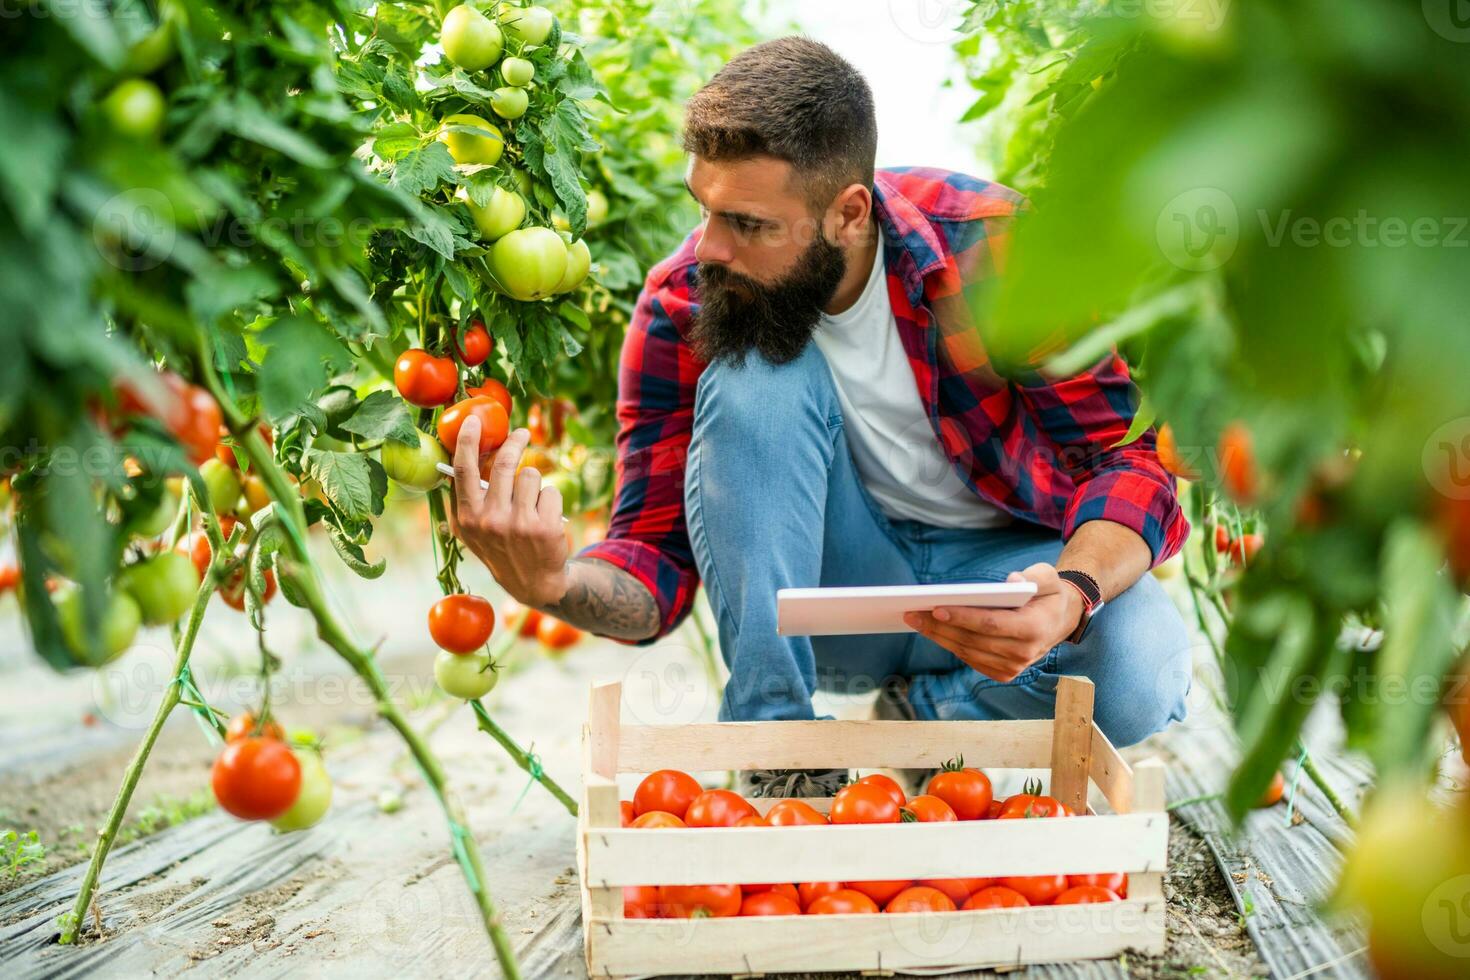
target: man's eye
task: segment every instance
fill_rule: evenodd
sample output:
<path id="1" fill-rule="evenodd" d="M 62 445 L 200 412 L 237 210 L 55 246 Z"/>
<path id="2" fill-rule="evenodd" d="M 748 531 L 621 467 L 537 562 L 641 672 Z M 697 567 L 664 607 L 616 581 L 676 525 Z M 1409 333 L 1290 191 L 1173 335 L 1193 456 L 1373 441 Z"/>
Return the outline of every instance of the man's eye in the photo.
<path id="1" fill-rule="evenodd" d="M 732 223 L 737 230 L 746 233 L 753 233 L 762 227 L 760 223 L 737 218 L 732 220 Z"/>

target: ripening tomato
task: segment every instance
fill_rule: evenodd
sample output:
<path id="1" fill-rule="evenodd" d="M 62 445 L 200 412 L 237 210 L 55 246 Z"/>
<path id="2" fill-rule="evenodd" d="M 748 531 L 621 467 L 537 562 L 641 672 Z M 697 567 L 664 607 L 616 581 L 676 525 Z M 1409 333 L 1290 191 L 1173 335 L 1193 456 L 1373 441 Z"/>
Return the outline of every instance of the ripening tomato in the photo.
<path id="1" fill-rule="evenodd" d="M 629 801 L 623 800 L 620 803 L 621 826 L 625 828 L 629 827 L 636 818 L 637 814 L 633 804 Z"/>
<path id="2" fill-rule="evenodd" d="M 227 725 L 225 740 L 228 743 L 255 735 L 264 738 L 272 738 L 283 742 L 286 736 L 279 724 L 268 718 L 257 727 L 256 715 L 248 711 L 235 715 Z"/>
<path id="3" fill-rule="evenodd" d="M 996 879 L 992 878 L 950 878 L 948 879 L 931 879 L 921 880 L 918 884 L 939 890 L 949 897 L 956 905 L 962 904 L 970 895 L 979 890 L 995 883 Z"/>
<path id="4" fill-rule="evenodd" d="M 826 816 L 802 800 L 788 799 L 777 803 L 768 810 L 766 816 L 767 823 L 772 826 L 828 825 L 829 821 Z"/>
<path id="5" fill-rule="evenodd" d="M 508 598 L 502 605 L 499 614 L 501 622 L 508 624 L 516 622 L 517 618 L 524 616 L 520 619 L 517 635 L 522 638 L 534 638 L 542 614 L 537 610 L 524 606 L 512 598 Z"/>
<path id="6" fill-rule="evenodd" d="M 950 896 L 937 889 L 921 885 L 905 889 L 892 898 L 884 907 L 884 911 L 890 913 L 907 913 L 950 912 L 956 910 L 956 904 Z"/>
<path id="7" fill-rule="evenodd" d="M 1264 543 L 1264 538 L 1258 534 L 1251 533 L 1242 535 L 1229 543 L 1229 556 L 1232 563 L 1238 566 L 1247 566 L 1254 560 Z"/>
<path id="8" fill-rule="evenodd" d="M 803 912 L 796 901 L 785 895 L 772 891 L 747 895 L 742 899 L 739 915 L 744 916 L 799 915 Z"/>
<path id="9" fill-rule="evenodd" d="M 301 784 L 301 766 L 294 753 L 280 740 L 251 736 L 227 744 L 214 763 L 211 780 L 213 792 L 221 808 L 239 818 L 249 820 L 272 819 L 285 813 L 296 800 Z"/>
<path id="10" fill-rule="evenodd" d="M 1011 888 L 999 884 L 978 890 L 969 897 L 962 906 L 963 910 L 974 910 L 1027 907 L 1030 903 L 1023 895 Z"/>
<path id="11" fill-rule="evenodd" d="M 771 884 L 742 884 L 742 890 L 744 894 L 751 895 L 768 892 L 774 892 L 788 897 L 800 907 L 801 899 L 798 890 L 794 884 L 784 882 Z"/>
<path id="12" fill-rule="evenodd" d="M 691 827 L 732 827 L 743 817 L 758 813 L 751 804 L 734 792 L 716 789 L 703 792 L 690 801 L 684 820 Z"/>
<path id="13" fill-rule="evenodd" d="M 1232 422 L 1222 431 L 1218 446 L 1222 482 L 1226 490 L 1238 503 L 1248 506 L 1255 502 L 1260 491 L 1261 479 L 1254 452 L 1253 439 L 1249 429 L 1241 422 Z"/>
<path id="14" fill-rule="evenodd" d="M 856 780 L 860 784 L 865 784 L 877 786 L 887 792 L 894 800 L 899 807 L 903 807 L 907 801 L 904 792 L 897 782 L 890 777 L 880 773 L 874 773 Z"/>
<path id="15" fill-rule="evenodd" d="M 1281 800 L 1284 794 L 1285 786 L 1285 778 L 1281 770 L 1277 770 L 1274 774 L 1270 783 L 1255 807 L 1262 808 L 1273 806 Z"/>
<path id="16" fill-rule="evenodd" d="M 683 828 L 688 827 L 683 820 L 671 813 L 655 810 L 640 814 L 629 826 L 638 829 Z"/>
<path id="17" fill-rule="evenodd" d="M 237 611 L 244 611 L 248 589 L 247 584 L 248 571 L 241 567 L 231 574 L 228 580 L 220 586 L 219 595 L 226 604 Z M 263 573 L 264 589 L 260 596 L 262 605 L 270 602 L 278 590 L 273 572 L 267 568 Z"/>
<path id="18" fill-rule="evenodd" d="M 849 888 L 844 888 L 814 899 L 806 908 L 806 914 L 875 914 L 879 912 L 879 906 L 867 895 Z"/>
<path id="19" fill-rule="evenodd" d="M 538 401 L 533 403 L 528 410 L 526 425 L 531 445 L 542 446 L 548 445 L 551 440 L 547 419 L 548 412 L 544 410 L 542 403 Z"/>
<path id="20" fill-rule="evenodd" d="M 904 809 L 912 818 L 914 822 L 951 822 L 959 820 L 956 814 L 950 805 L 938 797 L 925 794 L 916 796 L 909 800 Z"/>
<path id="21" fill-rule="evenodd" d="M 659 897 L 668 918 L 714 917 L 727 917 L 740 915 L 742 894 L 739 884 L 721 885 L 667 885 L 659 887 Z"/>
<path id="22" fill-rule="evenodd" d="M 1108 890 L 1120 897 L 1127 897 L 1127 874 L 1120 872 L 1115 873 L 1099 873 L 1067 876 L 1069 889 L 1081 886 L 1097 886 Z"/>
<path id="23" fill-rule="evenodd" d="M 896 823 L 900 821 L 900 807 L 883 787 L 865 783 L 854 783 L 842 788 L 834 797 L 829 817 L 833 824 L 881 823 Z"/>
<path id="24" fill-rule="evenodd" d="M 198 466 L 215 455 L 223 415 L 213 396 L 202 387 L 175 379 L 178 383 L 177 390 L 182 408 L 175 422 L 169 425 L 170 430 L 184 447 L 191 462 Z"/>
<path id="25" fill-rule="evenodd" d="M 819 898 L 836 892 L 843 889 L 844 885 L 840 882 L 806 882 L 797 885 L 799 900 L 804 911 L 808 910 L 813 902 Z"/>
<path id="26" fill-rule="evenodd" d="M 17 565 L 10 563 L 0 564 L 0 595 L 16 588 L 20 580 L 20 571 Z"/>
<path id="27" fill-rule="evenodd" d="M 489 601 L 477 595 L 460 593 L 445 596 L 433 604 L 428 614 L 428 628 L 433 641 L 443 649 L 459 654 L 471 653 L 483 647 L 493 631 L 495 616 L 493 607 Z"/>
<path id="28" fill-rule="evenodd" d="M 910 879 L 898 880 L 852 881 L 844 883 L 846 888 L 860 893 L 870 898 L 880 907 L 885 905 L 898 894 L 912 886 L 914 882 Z"/>
<path id="29" fill-rule="evenodd" d="M 160 625 L 174 622 L 191 607 L 201 581 L 190 559 L 175 551 L 156 554 L 126 567 L 119 575 L 119 584 L 136 602 L 145 624 Z"/>
<path id="30" fill-rule="evenodd" d="M 545 649 L 552 651 L 559 651 L 567 649 L 579 642 L 583 634 L 579 629 L 561 620 L 544 613 L 537 624 L 536 637 Z"/>
<path id="31" fill-rule="evenodd" d="M 437 435 L 441 443 L 452 455 L 455 451 L 460 429 L 464 421 L 472 415 L 480 419 L 479 455 L 483 458 L 497 449 L 504 443 L 509 431 L 509 420 L 504 408 L 498 400 L 484 396 L 473 396 L 454 404 L 443 412 L 438 422 Z"/>
<path id="32" fill-rule="evenodd" d="M 1120 897 L 1109 889 L 1094 885 L 1083 885 L 1069 887 L 1056 896 L 1052 904 L 1059 905 L 1082 904 L 1089 904 L 1118 901 Z"/>
<path id="33" fill-rule="evenodd" d="M 998 818 L 1004 804 L 1004 800 L 993 799 L 988 807 L 983 819 L 994 819 Z"/>
<path id="34" fill-rule="evenodd" d="M 1229 530 L 1223 525 L 1216 525 L 1214 531 L 1214 544 L 1216 552 L 1222 554 L 1226 553 L 1229 549 L 1230 543 L 1230 537 Z"/>
<path id="35" fill-rule="evenodd" d="M 658 886 L 644 885 L 642 886 L 625 886 L 623 890 L 624 900 L 624 918 L 660 918 L 661 914 Z"/>
<path id="36" fill-rule="evenodd" d="M 1190 480 L 1197 480 L 1199 475 L 1185 463 L 1179 453 L 1175 435 L 1170 425 L 1166 423 L 1161 425 L 1157 432 L 1156 451 L 1162 466 L 1174 476 Z"/>
<path id="37" fill-rule="evenodd" d="M 758 814 L 753 814 L 741 818 L 733 825 L 736 827 L 761 827 L 770 826 L 767 820 Z"/>
<path id="38" fill-rule="evenodd" d="M 306 829 L 316 824 L 325 815 L 331 804 L 333 789 L 331 778 L 325 767 L 320 751 L 305 747 L 293 750 L 301 769 L 301 786 L 295 800 L 285 812 L 271 821 L 273 827 L 280 832 L 292 832 Z"/>
<path id="39" fill-rule="evenodd" d="M 480 396 L 493 398 L 502 405 L 508 418 L 512 410 L 512 401 L 511 396 L 506 386 L 496 379 L 486 377 L 480 386 L 467 388 L 467 393 L 471 396 Z"/>
<path id="40" fill-rule="evenodd" d="M 1027 793 L 1020 793 L 1006 799 L 997 818 L 1002 819 L 1037 818 L 1057 817 L 1069 815 L 1061 803 L 1052 797 Z"/>
<path id="41" fill-rule="evenodd" d="M 1002 877 L 999 881 L 1000 885 L 1011 889 L 1022 895 L 1030 905 L 1042 905 L 1049 904 L 1068 887 L 1066 875 L 1056 874 L 1052 875 L 1017 876 Z"/>
<path id="42" fill-rule="evenodd" d="M 665 769 L 651 773 L 642 780 L 634 793 L 633 801 L 636 812 L 641 815 L 653 811 L 662 811 L 683 818 L 687 812 L 691 802 L 705 791 L 692 776 L 677 770 Z"/>
<path id="43" fill-rule="evenodd" d="M 984 818 L 993 798 L 993 791 L 989 778 L 977 769 L 962 767 L 962 760 L 957 758 L 946 763 L 940 772 L 931 777 L 926 788 L 926 793 L 939 798 L 949 805 L 960 820 L 974 820 Z"/>
<path id="44" fill-rule="evenodd" d="M 421 349 L 413 348 L 400 355 L 395 363 L 394 372 L 395 387 L 404 400 L 419 407 L 435 407 L 447 404 L 453 400 L 458 386 L 458 369 L 451 358 L 436 357 Z"/>
<path id="45" fill-rule="evenodd" d="M 455 342 L 456 349 L 463 363 L 471 367 L 481 365 L 489 356 L 493 347 L 493 342 L 487 329 L 482 321 L 474 320 L 466 330 L 463 340 Z"/>

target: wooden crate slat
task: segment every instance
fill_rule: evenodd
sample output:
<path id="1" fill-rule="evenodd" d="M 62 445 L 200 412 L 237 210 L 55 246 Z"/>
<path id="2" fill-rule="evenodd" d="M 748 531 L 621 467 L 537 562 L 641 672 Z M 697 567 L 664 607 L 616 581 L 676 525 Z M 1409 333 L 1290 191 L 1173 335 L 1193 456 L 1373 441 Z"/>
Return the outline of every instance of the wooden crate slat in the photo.
<path id="1" fill-rule="evenodd" d="M 1132 794 L 1133 770 L 1112 745 L 1109 739 L 1094 722 L 1091 727 L 1091 748 L 1090 771 L 1091 780 L 1100 790 L 1115 813 L 1128 813 L 1134 810 Z"/>
<path id="2" fill-rule="evenodd" d="M 1163 764 L 1156 758 L 1141 760 L 1133 770 L 1132 792 L 1135 812 L 1140 815 L 1151 812 L 1166 815 L 1165 771 Z M 1162 900 L 1163 870 L 1153 871 L 1130 875 L 1128 882 L 1130 899 L 1153 900 Z"/>
<path id="3" fill-rule="evenodd" d="M 707 723 L 676 726 L 622 726 L 616 759 L 618 772 L 647 773 L 664 767 L 692 771 L 771 768 L 934 768 L 960 753 L 968 766 L 1004 768 L 1045 768 L 1051 765 L 1051 720 L 965 722 L 847 721 L 800 721 Z"/>
<path id="4" fill-rule="evenodd" d="M 1131 901 L 1093 905 L 890 916 L 853 915 L 689 920 L 622 920 L 589 924 L 589 972 L 595 976 L 627 976 L 640 974 L 765 973 L 849 970 L 900 970 L 911 967 L 996 966 L 1113 957 L 1129 949 L 1152 948 L 1154 935 L 1163 936 L 1164 903 Z"/>
<path id="5" fill-rule="evenodd" d="M 1051 780 L 1048 794 L 1079 814 L 1087 812 L 1087 803 L 1093 721 L 1094 689 L 1092 681 L 1084 677 L 1064 676 L 1059 679 L 1056 693 L 1051 756 Z"/>
<path id="6" fill-rule="evenodd" d="M 741 882 L 849 880 L 1154 871 L 1165 867 L 1167 852 L 1167 815 L 1148 814 L 1003 821 L 810 827 L 630 830 L 589 828 L 586 842 L 589 884 L 600 886 Z"/>

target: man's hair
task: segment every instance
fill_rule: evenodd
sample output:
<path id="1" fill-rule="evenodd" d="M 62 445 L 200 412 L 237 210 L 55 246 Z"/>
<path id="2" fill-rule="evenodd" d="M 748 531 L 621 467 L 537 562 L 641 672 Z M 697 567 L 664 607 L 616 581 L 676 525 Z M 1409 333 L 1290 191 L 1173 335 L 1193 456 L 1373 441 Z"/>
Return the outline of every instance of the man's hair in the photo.
<path id="1" fill-rule="evenodd" d="M 789 162 L 813 205 L 824 208 L 841 188 L 855 183 L 872 187 L 878 133 L 872 94 L 862 75 L 849 63 L 825 45 L 805 37 L 790 36 L 754 45 L 731 60 L 687 102 L 683 149 L 711 161 L 736 160 L 764 154 Z"/>

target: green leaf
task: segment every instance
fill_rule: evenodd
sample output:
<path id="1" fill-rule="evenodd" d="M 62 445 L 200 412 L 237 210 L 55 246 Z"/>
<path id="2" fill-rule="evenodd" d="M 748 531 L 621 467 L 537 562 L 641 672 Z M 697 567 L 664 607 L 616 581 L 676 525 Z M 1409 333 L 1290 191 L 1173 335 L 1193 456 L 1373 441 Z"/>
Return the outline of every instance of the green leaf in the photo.
<path id="1" fill-rule="evenodd" d="M 369 562 L 361 546 L 347 537 L 341 529 L 328 523 L 328 536 L 334 548 L 345 565 L 362 578 L 370 580 L 379 578 L 386 569 L 386 560 L 381 558 L 376 562 Z"/>
<path id="2" fill-rule="evenodd" d="M 257 377 L 263 410 L 273 420 L 292 414 L 325 384 L 329 376 L 350 362 L 347 352 L 335 338 L 316 324 L 296 316 L 282 317 L 260 333 L 260 342 L 267 348 Z"/>
<path id="3" fill-rule="evenodd" d="M 371 393 L 359 403 L 355 411 L 341 424 L 341 428 L 358 435 L 367 440 L 391 440 L 415 447 L 418 443 L 417 429 L 407 404 L 400 398 L 386 390 L 379 390 Z"/>
<path id="4" fill-rule="evenodd" d="M 327 168 L 333 165 L 333 159 L 315 143 L 296 130 L 283 124 L 267 112 L 254 97 L 246 93 L 237 93 L 227 120 L 228 128 L 238 136 L 274 150 L 305 166 L 319 168 Z"/>
<path id="5" fill-rule="evenodd" d="M 391 162 L 398 160 L 419 146 L 422 141 L 422 136 L 413 126 L 405 122 L 392 123 L 377 130 L 373 145 L 373 152 L 383 160 Z"/>
<path id="6" fill-rule="evenodd" d="M 1125 434 L 1112 448 L 1118 448 L 1130 445 L 1138 440 L 1154 423 L 1156 416 L 1156 412 L 1146 393 L 1143 393 L 1128 430 Z"/>
<path id="7" fill-rule="evenodd" d="M 445 144 L 435 140 L 406 153 L 393 164 L 390 185 L 415 196 L 423 194 L 436 188 L 440 182 L 455 182 L 454 160 Z"/>
<path id="8" fill-rule="evenodd" d="M 387 476 L 379 462 L 364 454 L 310 449 L 305 453 L 304 462 L 306 474 L 320 483 L 323 493 L 336 509 L 349 519 L 362 520 L 381 514 L 387 489 Z"/>

